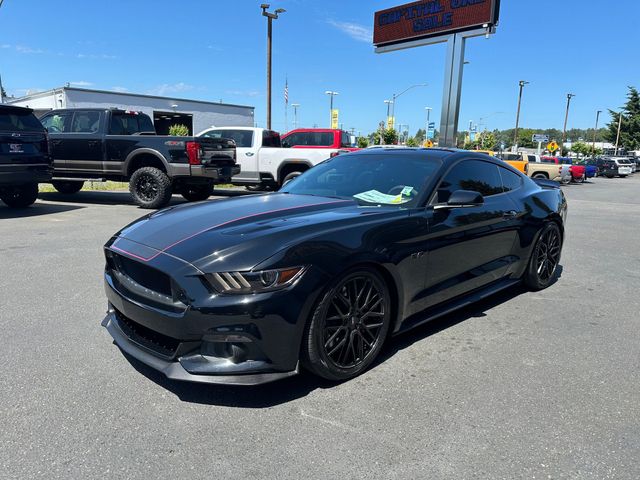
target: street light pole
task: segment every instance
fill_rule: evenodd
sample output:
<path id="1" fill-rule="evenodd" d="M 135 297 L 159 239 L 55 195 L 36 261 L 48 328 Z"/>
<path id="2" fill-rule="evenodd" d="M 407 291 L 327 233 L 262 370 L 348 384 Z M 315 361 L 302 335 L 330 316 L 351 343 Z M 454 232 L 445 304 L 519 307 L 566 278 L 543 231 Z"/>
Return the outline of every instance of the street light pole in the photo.
<path id="1" fill-rule="evenodd" d="M 529 84 L 530 82 L 522 80 L 519 80 L 519 92 L 517 110 L 516 122 L 514 134 L 514 151 L 518 152 L 517 151 L 518 145 L 518 134 L 519 122 L 521 107 L 521 102 L 523 93 L 523 89 L 525 85 Z"/>
<path id="2" fill-rule="evenodd" d="M 592 156 L 595 157 L 595 148 L 596 138 L 600 113 L 602 113 L 602 111 L 598 110 L 596 116 L 595 128 L 594 131 L 592 149 Z"/>
<path id="3" fill-rule="evenodd" d="M 294 129 L 296 129 L 298 128 L 297 115 L 297 110 L 299 106 L 300 108 L 300 104 L 294 103 L 291 104 L 291 105 L 294 110 Z"/>
<path id="4" fill-rule="evenodd" d="M 271 6 L 268 4 L 262 4 L 261 7 L 263 16 L 267 17 L 268 28 L 267 29 L 267 129 L 271 130 L 271 103 L 272 81 L 272 21 L 278 18 L 279 14 L 285 12 L 285 10 L 281 8 L 277 9 L 272 13 L 266 10 Z"/>
<path id="5" fill-rule="evenodd" d="M 384 100 L 384 102 L 387 106 L 387 116 L 386 114 L 387 119 L 387 123 L 389 122 L 390 114 L 390 107 L 393 102 L 392 100 Z M 388 123 L 387 126 L 388 127 L 389 127 Z"/>
<path id="6" fill-rule="evenodd" d="M 567 94 L 567 101 L 565 118 L 563 130 L 562 141 L 562 146 L 561 144 L 562 149 L 564 149 L 564 145 L 566 138 L 566 132 L 568 120 L 570 105 L 571 99 L 576 95 L 574 94 L 571 93 Z"/>
<path id="7" fill-rule="evenodd" d="M 326 94 L 330 96 L 330 121 L 329 126 L 332 127 L 332 120 L 333 104 L 333 100 L 334 96 L 339 95 L 339 93 L 334 91 L 325 91 L 325 95 Z"/>
<path id="8" fill-rule="evenodd" d="M 398 94 L 393 93 L 391 104 L 392 102 L 391 116 L 395 118 L 395 106 L 396 100 L 397 98 L 405 93 L 410 90 L 417 87 L 425 87 L 429 85 L 426 83 L 422 83 L 420 84 L 415 84 L 410 86 L 400 93 Z"/>

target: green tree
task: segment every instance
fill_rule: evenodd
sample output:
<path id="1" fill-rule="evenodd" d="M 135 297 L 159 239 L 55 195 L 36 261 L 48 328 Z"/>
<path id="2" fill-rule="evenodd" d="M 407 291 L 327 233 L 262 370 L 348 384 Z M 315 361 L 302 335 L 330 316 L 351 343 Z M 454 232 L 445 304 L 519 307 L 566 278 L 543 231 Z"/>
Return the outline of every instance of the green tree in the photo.
<path id="1" fill-rule="evenodd" d="M 423 129 L 419 129 L 416 133 L 415 137 L 414 137 L 416 141 L 418 144 L 422 144 L 426 139 L 426 131 Z"/>
<path id="2" fill-rule="evenodd" d="M 357 143 L 358 148 L 367 148 L 369 145 L 369 139 L 366 137 L 361 137 L 363 136 L 359 137 L 358 136 Z"/>
<path id="3" fill-rule="evenodd" d="M 189 130 L 187 126 L 180 124 L 174 124 L 170 126 L 169 131 L 169 135 L 172 136 L 189 136 Z"/>
<path id="4" fill-rule="evenodd" d="M 406 146 L 411 147 L 416 147 L 420 146 L 421 143 L 417 141 L 416 137 L 409 137 L 406 142 Z"/>
<path id="5" fill-rule="evenodd" d="M 619 145 L 628 151 L 640 149 L 640 94 L 635 87 L 630 86 L 627 96 L 627 102 L 620 112 L 609 110 L 611 117 L 611 121 L 608 125 L 605 137 L 610 143 L 615 143 L 616 141 L 620 119 L 622 116 L 622 122 L 620 125 L 620 141 Z"/>

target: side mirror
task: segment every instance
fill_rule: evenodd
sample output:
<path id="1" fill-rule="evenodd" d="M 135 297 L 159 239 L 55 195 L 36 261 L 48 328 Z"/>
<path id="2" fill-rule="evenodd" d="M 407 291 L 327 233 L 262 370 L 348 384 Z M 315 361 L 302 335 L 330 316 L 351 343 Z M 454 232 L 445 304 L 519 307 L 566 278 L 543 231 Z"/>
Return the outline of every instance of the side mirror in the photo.
<path id="1" fill-rule="evenodd" d="M 452 193 L 447 203 L 433 206 L 435 210 L 443 209 L 462 208 L 469 208 L 484 205 L 484 200 L 483 195 L 476 191 L 459 190 Z"/>

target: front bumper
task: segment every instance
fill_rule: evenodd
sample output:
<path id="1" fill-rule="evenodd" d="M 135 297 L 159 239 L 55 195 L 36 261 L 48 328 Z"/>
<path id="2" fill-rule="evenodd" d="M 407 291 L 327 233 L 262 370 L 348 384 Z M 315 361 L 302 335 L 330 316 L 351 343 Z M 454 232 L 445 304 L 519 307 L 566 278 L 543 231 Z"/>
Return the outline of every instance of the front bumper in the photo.
<path id="1" fill-rule="evenodd" d="M 108 301 L 108 312 L 102 323 L 122 350 L 172 379 L 217 384 L 255 385 L 280 379 L 297 374 L 300 347 L 304 326 L 320 290 L 322 276 L 318 272 L 308 271 L 297 282 L 283 290 L 249 295 L 224 295 L 211 291 L 202 280 L 200 272 L 188 263 L 163 253 L 146 262 L 137 260 L 107 248 L 107 265 L 105 271 L 105 289 Z M 143 257 L 146 250 L 137 250 Z M 130 245 L 121 240 L 120 244 Z"/>
<path id="2" fill-rule="evenodd" d="M 203 374 L 194 374 L 187 371 L 180 361 L 172 361 L 161 358 L 153 354 L 127 336 L 120 327 L 115 311 L 110 309 L 102 323 L 114 340 L 117 346 L 123 351 L 148 366 L 162 373 L 168 378 L 173 380 L 212 384 L 241 385 L 247 386 L 267 383 L 289 377 L 298 373 L 298 367 L 288 372 L 281 372 L 246 374 L 209 375 Z"/>

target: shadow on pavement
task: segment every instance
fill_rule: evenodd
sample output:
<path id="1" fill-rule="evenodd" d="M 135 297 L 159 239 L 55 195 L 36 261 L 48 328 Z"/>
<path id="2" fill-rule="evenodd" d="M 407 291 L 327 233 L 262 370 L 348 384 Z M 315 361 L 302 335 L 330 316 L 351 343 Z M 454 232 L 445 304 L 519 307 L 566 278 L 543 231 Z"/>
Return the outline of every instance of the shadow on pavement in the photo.
<path id="1" fill-rule="evenodd" d="M 340 383 L 325 380 L 303 371 L 298 375 L 268 384 L 250 387 L 215 385 L 184 382 L 169 380 L 162 374 L 123 352 L 124 356 L 137 371 L 152 381 L 172 392 L 184 402 L 242 408 L 266 408 L 285 403 L 305 396 L 317 389 L 332 388 Z M 467 307 L 430 322 L 390 339 L 370 369 L 374 369 L 392 357 L 398 352 L 418 342 L 471 318 L 485 317 L 487 311 L 528 291 L 524 286 L 514 286 Z M 555 285 L 562 274 L 562 266 L 559 266 Z"/>
<path id="2" fill-rule="evenodd" d="M 25 208 L 9 208 L 0 203 L 0 219 L 8 219 L 26 217 L 32 217 L 48 215 L 66 212 L 84 208 L 83 206 L 75 205 L 46 204 L 37 201 L 33 205 Z"/>
<path id="3" fill-rule="evenodd" d="M 55 192 L 42 192 L 38 195 L 40 199 L 48 201 L 93 204 L 116 205 L 135 205 L 129 192 L 125 191 L 83 191 L 73 194 L 63 194 Z M 177 205 L 186 202 L 181 196 L 174 195 L 169 205 Z"/>

